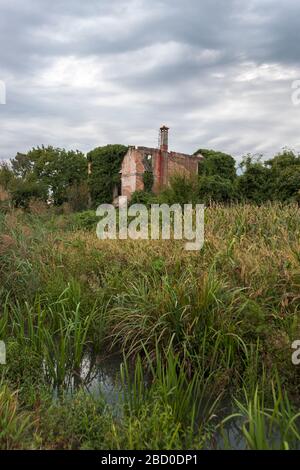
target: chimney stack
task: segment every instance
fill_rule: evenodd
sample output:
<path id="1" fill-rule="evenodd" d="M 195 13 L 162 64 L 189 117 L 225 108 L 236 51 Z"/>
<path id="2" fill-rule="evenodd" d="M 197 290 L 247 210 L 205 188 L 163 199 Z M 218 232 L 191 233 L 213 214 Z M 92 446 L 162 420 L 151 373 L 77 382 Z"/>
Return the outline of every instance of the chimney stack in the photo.
<path id="1" fill-rule="evenodd" d="M 168 152 L 168 134 L 169 128 L 165 126 L 162 126 L 160 129 L 160 150 L 166 152 Z"/>

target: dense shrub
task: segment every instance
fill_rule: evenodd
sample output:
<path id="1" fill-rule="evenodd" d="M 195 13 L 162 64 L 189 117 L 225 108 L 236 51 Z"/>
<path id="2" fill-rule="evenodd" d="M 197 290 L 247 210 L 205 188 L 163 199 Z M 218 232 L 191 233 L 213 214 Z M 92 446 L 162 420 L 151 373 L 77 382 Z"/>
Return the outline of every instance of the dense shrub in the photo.
<path id="1" fill-rule="evenodd" d="M 55 205 L 60 205 L 67 201 L 67 192 L 69 188 L 75 184 L 80 184 L 87 179 L 87 162 L 85 156 L 80 151 L 66 151 L 65 149 L 55 148 L 51 146 L 45 147 L 44 146 L 31 149 L 27 154 L 22 154 L 18 153 L 16 157 L 11 160 L 11 165 L 14 175 L 24 181 L 33 183 L 44 187 L 46 192 L 46 197 L 51 198 Z"/>
<path id="2" fill-rule="evenodd" d="M 199 164 L 199 174 L 202 176 L 218 176 L 225 179 L 233 180 L 236 178 L 235 159 L 230 155 L 226 154 L 222 152 L 204 149 L 199 149 L 195 154 L 200 153 L 204 158 Z"/>
<path id="3" fill-rule="evenodd" d="M 234 200 L 236 196 L 236 191 L 235 184 L 231 180 L 223 178 L 217 175 L 212 176 L 203 176 L 199 178 L 199 184 L 198 193 L 199 201 L 203 202 L 207 204 L 211 202 L 226 203 Z"/>
<path id="4" fill-rule="evenodd" d="M 149 193 L 153 192 L 152 191 L 154 180 L 153 172 L 151 171 L 145 171 L 143 175 L 144 190 Z"/>
<path id="5" fill-rule="evenodd" d="M 87 156 L 88 160 L 91 165 L 92 172 L 89 176 L 89 188 L 90 188 L 93 205 L 95 207 L 102 203 L 108 203 L 112 202 L 114 188 L 120 185 L 120 170 L 122 161 L 127 151 L 127 147 L 122 145 L 109 145 L 96 148 L 88 153 Z"/>
<path id="6" fill-rule="evenodd" d="M 69 226 L 72 230 L 90 230 L 95 229 L 96 231 L 96 226 L 99 220 L 99 219 L 96 215 L 95 211 L 89 210 L 91 211 L 85 211 L 80 213 L 70 214 L 69 216 L 65 216 Z"/>
<path id="7" fill-rule="evenodd" d="M 251 202 L 259 204 L 270 199 L 271 195 L 271 176 L 270 172 L 260 160 L 254 159 L 250 156 L 247 156 L 240 165 L 243 170 L 243 174 L 239 176 L 237 183 L 237 188 L 240 199 Z"/>
<path id="8" fill-rule="evenodd" d="M 10 188 L 10 192 L 13 203 L 15 207 L 22 208 L 27 208 L 31 200 L 33 199 L 45 201 L 47 200 L 47 187 L 42 183 L 38 181 L 32 180 L 24 180 L 17 178 L 12 181 Z"/>
<path id="9" fill-rule="evenodd" d="M 130 201 L 130 205 L 137 204 L 142 204 L 147 205 L 147 206 L 156 202 L 156 198 L 154 194 L 144 191 L 140 191 L 135 191 L 132 195 Z"/>
<path id="10" fill-rule="evenodd" d="M 67 201 L 70 206 L 71 210 L 75 212 L 80 211 L 78 212 L 88 209 L 90 202 L 90 193 L 89 188 L 87 182 L 78 183 L 80 184 L 75 183 L 67 189 Z"/>
<path id="11" fill-rule="evenodd" d="M 198 195 L 199 183 L 197 175 L 191 178 L 184 175 L 177 174 L 171 177 L 169 186 L 163 190 L 159 198 L 160 202 L 170 204 L 177 203 L 175 204 L 195 203 L 198 201 Z"/>

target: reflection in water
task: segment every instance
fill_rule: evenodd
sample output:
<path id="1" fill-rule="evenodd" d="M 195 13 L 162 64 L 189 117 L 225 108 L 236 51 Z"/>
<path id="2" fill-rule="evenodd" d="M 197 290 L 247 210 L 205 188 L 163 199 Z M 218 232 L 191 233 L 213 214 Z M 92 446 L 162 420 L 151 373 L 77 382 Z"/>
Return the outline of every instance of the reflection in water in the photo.
<path id="1" fill-rule="evenodd" d="M 123 357 L 119 355 L 113 355 L 109 357 L 102 357 L 98 356 L 94 357 L 86 356 L 83 361 L 79 377 L 73 378 L 70 390 L 71 393 L 76 390 L 78 386 L 82 386 L 95 397 L 102 395 L 108 404 L 113 405 L 117 405 L 122 399 L 124 392 L 120 374 L 120 368 L 123 361 Z M 217 432 L 214 436 L 213 440 L 206 445 L 208 449 L 217 449 L 228 448 L 241 450 L 246 448 L 246 444 L 240 433 L 240 429 L 235 419 L 225 425 L 223 432 Z M 220 420 L 227 415 L 232 413 L 232 408 L 228 397 L 220 406 L 220 411 L 219 416 Z M 128 372 L 133 373 L 134 369 L 132 365 Z M 227 438 L 224 440 L 225 434 Z"/>
<path id="2" fill-rule="evenodd" d="M 92 356 L 86 355 L 83 361 L 80 370 L 69 378 L 67 389 L 69 393 L 75 392 L 79 387 L 83 387 L 87 392 L 96 397 L 101 395 L 109 405 L 112 405 L 117 414 L 121 411 L 117 405 L 122 403 L 124 395 L 124 384 L 121 380 L 120 368 L 123 361 L 123 356 L 117 355 L 113 355 L 108 357 Z M 212 439 L 205 445 L 206 449 L 223 449 L 242 450 L 247 449 L 247 444 L 241 430 L 245 423 L 244 419 L 240 417 L 236 418 L 226 422 L 222 430 L 220 428 L 214 434 Z M 231 399 L 228 397 L 219 402 L 219 410 L 216 416 L 219 422 L 228 415 L 234 414 L 237 410 L 232 407 Z M 270 440 L 275 445 L 280 443 L 281 439 L 280 433 L 275 432 Z M 134 371 L 134 366 L 128 365 L 130 376 Z M 55 395 L 58 393 L 56 389 Z"/>
<path id="3" fill-rule="evenodd" d="M 122 356 L 116 355 L 104 358 L 98 357 L 92 358 L 85 357 L 82 365 L 81 374 L 81 380 L 88 392 L 95 396 L 101 395 L 104 397 L 108 404 L 113 404 L 117 403 L 122 395 L 122 389 L 120 377 L 120 367 L 123 360 Z"/>

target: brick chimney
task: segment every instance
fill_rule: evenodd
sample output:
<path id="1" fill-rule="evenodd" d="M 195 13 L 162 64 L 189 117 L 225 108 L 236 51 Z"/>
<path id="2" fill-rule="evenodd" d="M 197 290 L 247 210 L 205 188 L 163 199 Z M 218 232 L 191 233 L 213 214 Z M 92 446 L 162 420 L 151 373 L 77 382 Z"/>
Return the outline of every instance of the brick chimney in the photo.
<path id="1" fill-rule="evenodd" d="M 168 147 L 168 134 L 169 128 L 163 125 L 160 129 L 160 149 L 158 159 L 157 174 L 158 184 L 160 188 L 162 188 L 167 176 L 167 169 Z"/>
<path id="2" fill-rule="evenodd" d="M 165 126 L 162 126 L 160 129 L 160 150 L 166 152 L 168 152 L 168 134 L 169 128 Z"/>

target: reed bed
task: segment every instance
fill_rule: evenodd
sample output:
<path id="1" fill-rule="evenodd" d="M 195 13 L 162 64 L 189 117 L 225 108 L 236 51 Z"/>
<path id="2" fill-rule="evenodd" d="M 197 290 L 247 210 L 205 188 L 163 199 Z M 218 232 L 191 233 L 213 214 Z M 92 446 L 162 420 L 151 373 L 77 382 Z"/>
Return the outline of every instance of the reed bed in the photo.
<path id="1" fill-rule="evenodd" d="M 300 211 L 297 205 L 266 204 L 260 207 L 248 205 L 214 206 L 205 210 L 205 245 L 200 252 L 186 252 L 182 241 L 99 241 L 93 229 L 69 222 L 68 217 L 36 216 L 19 211 L 0 215 L 0 337 L 7 345 L 7 366 L 1 365 L 0 408 L 5 423 L 11 413 L 11 427 L 0 441 L 1 448 L 199 448 L 233 446 L 225 436 L 226 426 L 234 422 L 245 448 L 297 448 L 299 440 L 299 367 L 291 363 L 291 343 L 300 337 Z M 112 409 L 102 396 L 92 397 L 86 390 L 82 375 L 85 357 L 106 357 L 114 353 L 122 355 L 120 376 L 122 385 L 119 401 Z M 70 385 L 75 383 L 79 391 L 70 394 Z M 8 388 L 13 394 L 9 401 Z"/>

